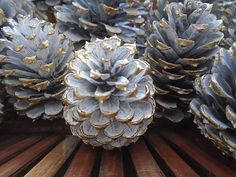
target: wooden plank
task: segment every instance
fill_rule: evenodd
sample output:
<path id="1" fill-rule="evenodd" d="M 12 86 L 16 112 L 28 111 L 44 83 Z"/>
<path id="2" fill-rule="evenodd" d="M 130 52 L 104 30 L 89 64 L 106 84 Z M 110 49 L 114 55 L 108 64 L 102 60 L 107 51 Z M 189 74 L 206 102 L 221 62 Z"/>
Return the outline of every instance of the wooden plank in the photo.
<path id="1" fill-rule="evenodd" d="M 102 159 L 100 168 L 99 177 L 124 177 L 123 165 L 122 160 L 122 154 L 120 150 L 106 151 L 104 150 L 102 154 Z"/>
<path id="2" fill-rule="evenodd" d="M 19 154 L 19 155 L 0 166 L 0 176 L 3 177 L 8 177 L 12 175 L 14 175 L 32 163 L 36 160 L 50 148 L 55 144 L 62 138 L 58 136 L 54 136 L 52 137 L 48 137 L 37 143 L 32 146 L 23 152 Z"/>
<path id="3" fill-rule="evenodd" d="M 52 150 L 34 167 L 24 176 L 27 177 L 53 177 L 58 171 L 62 166 L 64 163 L 70 156 L 77 146 L 80 140 L 77 137 L 69 136 L 66 138 Z"/>
<path id="4" fill-rule="evenodd" d="M 129 147 L 129 151 L 131 155 L 135 168 L 139 177 L 163 177 L 165 176 L 152 156 L 142 139 L 135 144 Z"/>
<path id="5" fill-rule="evenodd" d="M 77 152 L 72 161 L 64 176 L 65 177 L 90 177 L 95 161 L 96 157 L 96 151 L 89 146 L 84 144 L 82 144 L 80 148 Z"/>
<path id="6" fill-rule="evenodd" d="M 155 133 L 148 133 L 147 135 L 147 139 L 154 149 L 165 162 L 175 175 L 177 177 L 199 177 L 199 175 L 174 151 L 160 136 Z"/>
<path id="7" fill-rule="evenodd" d="M 228 177 L 236 176 L 236 171 L 233 170 L 227 166 L 223 163 L 211 156 L 207 153 L 203 151 L 194 144 L 187 139 L 182 137 L 175 133 L 170 131 L 165 131 L 164 129 L 161 133 L 166 139 L 173 143 L 180 149 L 184 152 L 193 160 L 199 164 L 204 169 L 208 170 L 209 172 L 210 173 L 215 175 L 221 177 L 221 176 Z"/>
<path id="8" fill-rule="evenodd" d="M 28 138 L 27 138 L 10 146 L 7 147 L 9 148 L 6 148 L 0 151 L 0 163 L 1 165 L 4 161 L 5 162 L 14 156 L 18 153 L 31 146 L 40 140 L 42 138 L 39 136 L 33 136 Z"/>
<path id="9" fill-rule="evenodd" d="M 21 133 L 29 134 L 36 133 L 59 133 L 61 134 L 70 133 L 70 130 L 68 125 L 66 124 L 65 123 L 63 119 L 59 119 L 52 121 L 50 121 L 38 120 L 34 122 L 33 123 L 31 119 L 13 119 L 11 120 L 7 120 L 5 121 L 1 124 L 0 133 L 10 133 L 14 134 Z"/>
<path id="10" fill-rule="evenodd" d="M 4 138 L 4 140 L 0 141 L 0 150 L 2 150 L 9 147 L 10 146 L 16 143 L 17 142 L 18 142 L 24 139 L 25 138 L 27 137 L 23 135 L 17 136 L 19 135 L 10 135 L 12 136 L 7 136 L 7 139 Z"/>
<path id="11" fill-rule="evenodd" d="M 223 155 L 221 151 L 213 145 L 213 143 L 206 138 L 204 138 L 203 134 L 202 136 L 199 129 L 199 131 L 195 129 L 193 130 L 191 132 L 191 130 L 186 133 L 181 132 L 179 135 L 184 137 L 185 138 L 189 139 L 193 144 L 199 144 L 201 145 L 201 149 L 203 150 L 210 155 L 215 157 L 218 161 L 225 163 L 223 164 L 231 168 L 235 171 L 236 171 L 236 161 L 232 158 L 234 157 L 228 157 L 230 156 Z"/>

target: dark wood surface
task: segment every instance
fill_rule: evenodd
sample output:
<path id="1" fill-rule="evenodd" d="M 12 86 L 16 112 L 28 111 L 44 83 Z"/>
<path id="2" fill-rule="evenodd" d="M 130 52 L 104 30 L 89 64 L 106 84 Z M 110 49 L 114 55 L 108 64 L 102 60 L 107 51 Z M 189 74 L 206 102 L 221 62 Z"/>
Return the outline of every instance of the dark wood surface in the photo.
<path id="1" fill-rule="evenodd" d="M 13 116 L 3 121 L 0 125 L 0 133 L 16 134 L 21 133 L 19 134 L 36 133 L 54 133 L 61 134 L 70 133 L 70 131 L 69 127 L 65 122 L 64 120 L 60 118 L 57 120 L 52 121 L 48 120 L 47 121 L 43 120 L 39 120 L 33 121 L 24 117 L 22 118 L 13 118 L 17 116 L 15 115 L 13 115 Z"/>
<path id="2" fill-rule="evenodd" d="M 48 136 L 50 137 L 46 137 L 39 142 L 29 147 L 29 148 L 22 152 L 17 155 L 0 166 L 0 176 L 2 177 L 6 177 L 10 176 L 15 175 L 31 164 L 33 163 L 43 155 L 50 150 L 50 148 L 56 144 L 61 138 L 57 136 Z M 1 155 L 1 151 L 0 153 Z"/>
<path id="3" fill-rule="evenodd" d="M 97 154 L 96 150 L 92 149 L 92 147 L 84 144 L 82 144 L 77 151 L 77 152 L 74 156 L 64 176 L 65 177 L 90 177 L 91 174 L 94 166 L 97 155 Z"/>
<path id="4" fill-rule="evenodd" d="M 236 174 L 235 170 L 231 169 L 223 163 L 219 161 L 214 159 L 214 157 L 213 157 L 207 153 L 201 148 L 201 144 L 195 144 L 191 142 L 179 135 L 173 132 L 169 131 L 162 131 L 161 134 L 165 138 L 171 143 L 172 143 L 184 154 L 188 156 L 191 161 L 195 161 L 193 163 L 198 165 L 199 166 L 203 165 L 204 170 L 208 171 L 206 172 L 216 176 L 229 177 L 236 176 Z"/>
<path id="5" fill-rule="evenodd" d="M 72 153 L 78 144 L 79 143 L 79 139 L 75 137 L 70 136 L 68 137 L 67 137 L 53 149 L 35 166 L 24 176 L 27 177 L 32 177 L 39 176 L 48 177 L 55 176 L 55 175 Z"/>
<path id="6" fill-rule="evenodd" d="M 142 138 L 137 143 L 129 147 L 129 151 L 131 155 L 135 168 L 139 177 L 145 177 L 150 176 L 163 177 L 165 176 L 159 166 L 156 162 L 154 158 L 152 156 L 150 152 L 146 146 Z"/>
<path id="7" fill-rule="evenodd" d="M 3 149 L 2 151 L 1 149 L 0 158 L 0 164 L 2 164 L 6 161 L 8 160 L 15 155 L 27 148 L 31 146 L 39 141 L 40 141 L 41 137 L 39 136 L 34 136 L 27 138 L 23 139 L 20 141 L 8 146 L 8 147 Z"/>
<path id="8" fill-rule="evenodd" d="M 106 151 L 101 148 L 92 148 L 91 146 L 83 144 L 78 138 L 71 136 L 68 127 L 64 125 L 60 119 L 58 122 L 53 122 L 45 123 L 41 121 L 34 123 L 35 129 L 28 123 L 22 128 L 15 131 L 10 127 L 1 127 L 7 132 L 2 132 L 0 136 L 0 177 L 14 176 L 19 177 L 23 176 L 30 177 L 102 177 L 174 177 L 196 177 L 200 176 L 207 177 L 236 177 L 236 161 L 229 157 L 223 156 L 211 143 L 201 136 L 196 128 L 193 124 L 186 123 L 176 125 L 165 122 L 158 122 L 150 128 L 144 137 L 140 137 L 139 141 L 127 147 L 110 151 Z M 57 126 L 50 130 L 53 124 Z M 1 126 L 9 125 L 7 122 Z M 23 129 L 28 129 L 28 132 Z"/>
<path id="9" fill-rule="evenodd" d="M 187 176 L 192 177 L 198 177 L 199 175 L 182 159 L 158 134 L 152 133 L 148 133 L 147 136 L 148 141 L 151 145 L 159 157 L 160 157 L 164 160 L 166 164 L 174 174 L 177 177 L 183 177 Z"/>
<path id="10" fill-rule="evenodd" d="M 102 153 L 100 169 L 99 173 L 99 177 L 124 177 L 123 169 L 122 156 L 122 152 L 120 150 L 106 151 L 104 150 Z"/>

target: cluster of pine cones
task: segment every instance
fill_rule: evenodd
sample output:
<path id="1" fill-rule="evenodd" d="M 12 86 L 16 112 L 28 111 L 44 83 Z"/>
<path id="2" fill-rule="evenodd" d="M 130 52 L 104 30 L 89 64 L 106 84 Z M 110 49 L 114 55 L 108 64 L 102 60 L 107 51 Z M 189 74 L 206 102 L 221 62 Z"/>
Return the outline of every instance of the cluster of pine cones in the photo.
<path id="1" fill-rule="evenodd" d="M 236 42 L 236 2 L 232 0 L 225 1 L 219 0 L 147 0 L 143 1 L 131 0 L 31 0 L 0 0 L 0 74 L 1 82 L 0 113 L 3 114 L 4 103 L 8 101 L 13 104 L 18 114 L 23 115 L 33 120 L 40 118 L 50 120 L 63 117 L 70 126 L 72 134 L 81 138 L 84 142 L 93 146 L 102 146 L 107 149 L 125 146 L 136 141 L 143 135 L 154 118 L 165 118 L 177 123 L 186 118 L 194 117 L 194 121 L 198 126 L 203 134 L 225 153 L 236 157 Z"/>

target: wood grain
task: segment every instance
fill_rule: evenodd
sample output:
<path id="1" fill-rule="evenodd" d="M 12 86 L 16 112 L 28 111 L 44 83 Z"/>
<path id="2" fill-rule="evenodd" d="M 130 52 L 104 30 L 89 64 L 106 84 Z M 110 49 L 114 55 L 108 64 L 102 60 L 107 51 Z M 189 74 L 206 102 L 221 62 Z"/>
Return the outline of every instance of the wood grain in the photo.
<path id="1" fill-rule="evenodd" d="M 19 119 L 13 119 L 7 120 L 3 122 L 0 129 L 0 133 L 4 133 L 19 134 L 19 133 L 23 134 L 42 133 L 52 133 L 63 134 L 70 133 L 70 131 L 69 127 L 65 122 L 63 119 L 59 119 L 52 121 L 50 121 L 38 120 L 34 122 L 33 123 L 31 119 L 27 119 L 21 118 L 22 119 L 17 118 Z"/>
<path id="2" fill-rule="evenodd" d="M 212 156 L 200 149 L 200 144 L 198 145 L 194 144 L 188 140 L 189 139 L 184 138 L 176 133 L 171 131 L 161 131 L 161 134 L 168 140 L 173 143 L 180 149 L 185 153 L 193 160 L 199 164 L 203 168 L 209 171 L 209 173 L 210 173 L 216 176 L 223 177 L 232 177 L 236 176 L 236 172 L 227 166 L 222 162 L 219 161 Z"/>
<path id="3" fill-rule="evenodd" d="M 96 157 L 96 152 L 92 147 L 88 145 L 82 144 L 81 146 L 74 157 L 71 163 L 64 176 L 65 177 L 90 177 L 95 161 Z"/>
<path id="4" fill-rule="evenodd" d="M 124 177 L 124 173 L 122 159 L 122 154 L 120 150 L 106 151 L 105 149 L 102 154 L 102 159 L 100 168 L 99 177 Z"/>
<path id="5" fill-rule="evenodd" d="M 52 177 L 57 173 L 60 168 L 69 157 L 75 149 L 78 144 L 80 140 L 76 137 L 75 137 L 70 136 L 66 138 L 59 144 L 50 152 L 34 167 L 24 176 L 27 177 Z"/>
<path id="6" fill-rule="evenodd" d="M 145 144 L 143 140 L 141 138 L 136 144 L 132 145 L 129 147 L 129 151 L 131 155 L 135 168 L 139 177 L 163 177 L 165 176 L 152 156 Z"/>
<path id="7" fill-rule="evenodd" d="M 158 154 L 165 162 L 175 175 L 177 177 L 199 177 L 199 175 L 174 151 L 160 136 L 154 133 L 150 133 L 146 136 L 149 142 Z"/>
<path id="8" fill-rule="evenodd" d="M 41 139 L 41 136 L 31 136 L 31 137 L 24 139 L 21 141 L 9 146 L 6 148 L 0 151 L 0 164 L 1 164 L 6 161 L 13 157 L 14 156 L 19 152 L 20 152 L 36 143 L 37 142 Z"/>
<path id="9" fill-rule="evenodd" d="M 188 131 L 188 133 L 184 132 L 178 132 L 178 135 L 182 136 L 182 137 L 187 139 L 193 143 L 194 144 L 201 145 L 201 149 L 208 154 L 212 156 L 217 160 L 221 162 L 224 162 L 224 166 L 225 165 L 231 168 L 235 171 L 236 171 L 236 161 L 232 158 L 234 157 L 227 156 L 222 154 L 220 150 L 213 145 L 213 143 L 203 136 L 200 132 L 200 130 L 196 130 L 196 129 L 192 131 Z"/>
<path id="10" fill-rule="evenodd" d="M 22 170 L 30 164 L 39 158 L 40 156 L 41 155 L 61 139 L 62 138 L 58 136 L 54 136 L 52 137 L 48 137 L 37 143 L 32 146 L 12 159 L 0 166 L 0 176 L 3 177 L 8 177 L 14 174 L 15 174 L 21 170 Z"/>
<path id="11" fill-rule="evenodd" d="M 7 136 L 6 140 L 4 137 L 4 139 L 0 141 L 0 150 L 2 150 L 9 147 L 10 146 L 26 138 L 26 136 L 22 135 L 17 136 L 19 135 L 10 135 L 12 136 Z"/>

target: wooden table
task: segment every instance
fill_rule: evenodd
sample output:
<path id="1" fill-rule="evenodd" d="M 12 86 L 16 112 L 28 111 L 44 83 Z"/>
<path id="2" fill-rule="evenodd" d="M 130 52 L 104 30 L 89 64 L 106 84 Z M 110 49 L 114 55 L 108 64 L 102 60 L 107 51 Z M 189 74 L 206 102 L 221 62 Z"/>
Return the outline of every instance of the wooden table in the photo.
<path id="1" fill-rule="evenodd" d="M 79 139 L 70 135 L 67 127 L 62 120 L 54 122 L 46 122 L 40 121 L 33 124 L 27 120 L 17 122 L 10 119 L 2 124 L 0 140 L 0 177 L 16 176 L 37 177 L 59 177 L 63 176 L 68 177 L 163 177 L 165 176 L 170 177 L 174 176 L 181 177 L 213 176 L 226 177 L 236 177 L 236 164 L 235 160 L 224 156 L 205 139 L 199 133 L 193 124 L 179 125 L 157 122 L 157 126 L 152 126 L 144 137 L 140 138 L 138 142 L 128 147 L 111 151 L 106 151 L 100 148 L 95 149 L 82 143 Z M 17 123 L 19 128 L 17 130 Z"/>

